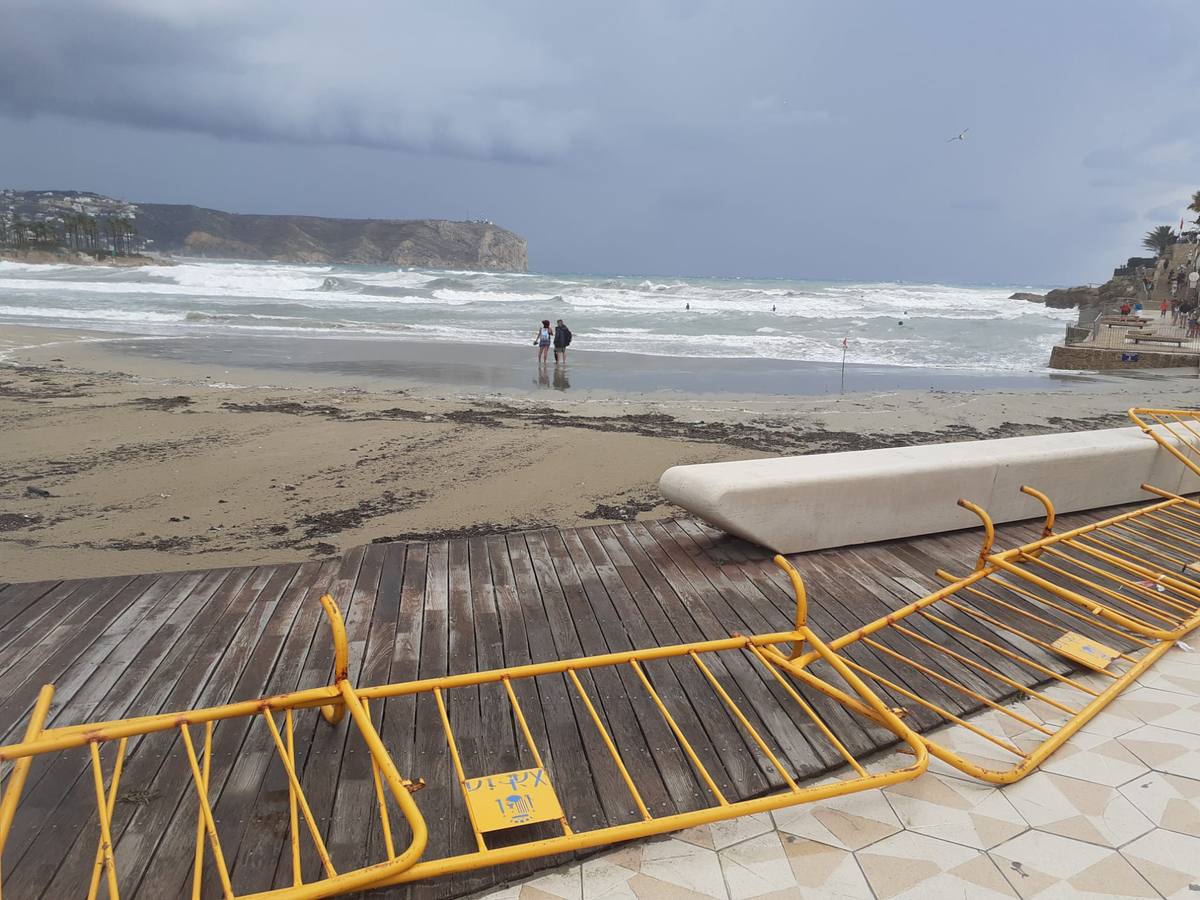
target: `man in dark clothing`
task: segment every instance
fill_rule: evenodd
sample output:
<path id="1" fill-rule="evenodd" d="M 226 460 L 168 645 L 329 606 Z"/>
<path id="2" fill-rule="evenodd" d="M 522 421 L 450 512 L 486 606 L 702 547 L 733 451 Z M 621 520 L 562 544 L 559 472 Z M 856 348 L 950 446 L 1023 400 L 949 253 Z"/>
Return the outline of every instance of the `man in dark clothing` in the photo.
<path id="1" fill-rule="evenodd" d="M 553 342 L 556 364 L 565 364 L 566 360 L 566 351 L 572 339 L 572 334 L 568 327 L 564 324 L 562 319 L 558 319 L 556 323 Z"/>

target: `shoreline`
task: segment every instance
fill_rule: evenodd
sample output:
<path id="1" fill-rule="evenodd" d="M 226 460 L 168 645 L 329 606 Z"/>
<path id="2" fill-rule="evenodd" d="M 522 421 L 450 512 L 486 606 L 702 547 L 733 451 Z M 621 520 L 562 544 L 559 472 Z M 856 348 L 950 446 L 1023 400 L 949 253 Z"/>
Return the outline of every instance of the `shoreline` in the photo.
<path id="1" fill-rule="evenodd" d="M 1047 387 L 862 391 L 802 396 L 656 391 L 506 389 L 457 384 L 453 379 L 401 382 L 390 373 L 226 366 L 130 351 L 128 336 L 27 327 L 1 327 L 0 332 L 0 472 L 0 582 L 301 561 L 382 539 L 424 539 L 553 525 L 562 527 L 672 515 L 657 493 L 657 478 L 670 465 L 1123 426 L 1128 405 L 1189 405 L 1197 379 L 1164 375 L 1040 381 Z"/>
<path id="2" fill-rule="evenodd" d="M 501 344 L 414 340 L 403 338 L 217 334 L 175 335 L 136 334 L 34 325 L 0 326 L 0 331 L 28 337 L 27 360 L 37 362 L 53 358 L 37 348 L 47 336 L 62 344 L 78 344 L 89 364 L 114 366 L 150 378 L 176 379 L 183 373 L 198 380 L 243 384 L 412 390 L 437 389 L 458 394 L 464 392 L 549 398 L 557 395 L 585 400 L 630 398 L 651 399 L 702 397 L 721 400 L 810 397 L 905 391 L 1053 390 L 1060 386 L 1104 383 L 1112 377 L 1100 373 L 905 366 L 847 362 L 843 372 L 841 363 L 756 357 L 695 357 L 571 349 L 566 366 L 536 366 L 534 349 Z M 0 363 L 7 356 L 0 345 Z"/>

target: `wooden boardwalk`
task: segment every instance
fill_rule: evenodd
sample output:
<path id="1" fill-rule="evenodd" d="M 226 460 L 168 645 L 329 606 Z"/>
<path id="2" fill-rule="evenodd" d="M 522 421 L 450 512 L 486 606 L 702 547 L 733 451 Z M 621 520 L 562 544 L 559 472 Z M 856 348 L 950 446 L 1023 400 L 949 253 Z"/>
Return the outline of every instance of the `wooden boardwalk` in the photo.
<path id="1" fill-rule="evenodd" d="M 425 543 L 391 543 L 357 548 L 339 558 L 298 564 L 0 586 L 0 743 L 18 741 L 40 684 L 54 682 L 58 689 L 50 725 L 118 718 L 227 702 L 329 683 L 333 651 L 317 596 L 330 591 L 345 611 L 351 646 L 351 678 L 358 684 L 386 683 L 582 655 L 791 628 L 794 605 L 789 586 L 766 552 L 686 519 L 622 525 L 539 531 Z M 179 740 L 161 735 L 130 746 L 113 825 L 124 897 L 178 897 L 189 889 L 197 809 Z M 793 556 L 810 589 L 810 621 L 825 638 L 833 638 L 940 585 L 935 569 L 966 573 L 979 551 L 979 530 Z M 16 900 L 78 896 L 93 866 L 97 828 L 87 754 L 78 750 L 35 762 L 4 858 L 4 896 Z M 266 729 L 235 720 L 217 727 L 211 795 L 235 886 L 244 891 L 291 883 L 286 782 Z M 564 806 L 581 827 L 628 820 L 630 804 L 604 749 L 563 679 L 530 682 L 521 700 Z M 332 729 L 310 714 L 297 720 L 297 752 L 307 794 L 335 857 L 379 861 L 382 843 L 368 758 L 344 725 Z M 373 712 L 401 773 L 430 784 L 415 796 L 430 826 L 430 855 L 473 849 L 436 707 L 427 697 L 392 699 Z M 592 672 L 587 681 L 653 813 L 696 808 L 702 789 L 682 755 L 665 751 L 670 739 L 624 672 Z M 708 690 L 695 690 L 696 669 L 665 664 L 652 677 L 728 797 L 746 798 L 781 784 L 769 767 L 744 765 L 754 755 L 721 753 L 748 740 Z M 755 669 L 730 666 L 722 677 L 799 776 L 815 776 L 837 762 Z M 513 744 L 510 710 L 481 687 L 450 706 L 465 765 Z M 523 876 L 555 861 L 540 860 L 371 895 L 451 898 Z M 825 700 L 819 709 L 857 756 L 889 744 L 889 735 L 864 725 Z M 999 527 L 998 548 L 1038 538 L 1040 521 Z M 939 701 L 958 714 L 972 710 L 973 703 L 939 690 Z M 1060 530 L 1107 515 L 1107 511 L 1061 517 Z M 514 751 L 499 751 L 509 770 L 521 767 Z M 908 677 L 909 688 L 926 695 L 933 687 Z M 899 649 L 917 659 L 925 653 L 912 646 Z M 1010 644 L 999 629 L 989 639 Z"/>

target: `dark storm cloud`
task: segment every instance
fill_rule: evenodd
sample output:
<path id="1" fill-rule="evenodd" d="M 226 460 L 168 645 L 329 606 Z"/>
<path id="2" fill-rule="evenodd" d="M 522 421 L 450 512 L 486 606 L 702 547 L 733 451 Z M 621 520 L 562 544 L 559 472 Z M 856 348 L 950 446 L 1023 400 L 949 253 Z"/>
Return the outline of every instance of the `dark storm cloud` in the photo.
<path id="1" fill-rule="evenodd" d="M 527 94 L 547 60 L 530 48 L 513 66 L 504 67 L 508 52 L 521 53 L 521 41 L 504 34 L 505 20 L 480 4 L 466 11 L 477 27 L 428 31 L 421 27 L 426 12 L 383 7 L 356 18 L 354 5 L 263 4 L 242 6 L 113 2 L 87 5 L 29 1 L 5 16 L 7 25 L 0 32 L 0 112 L 26 117 L 46 113 L 149 128 L 197 132 L 224 138 L 303 144 L 339 144 L 534 162 L 560 158 L 587 125 L 586 111 Z"/>
<path id="2" fill-rule="evenodd" d="M 7 186 L 88 188 L 140 200 L 191 202 L 245 211 L 351 216 L 489 217 L 527 236 L 534 266 L 548 270 L 1039 282 L 1090 281 L 1137 250 L 1146 225 L 1140 210 L 1183 209 L 1200 172 L 1200 5 L 1191 0 L 970 3 L 823 3 L 812 0 L 446 0 L 439 2 L 164 0 L 0 0 L 0 169 Z M 946 142 L 967 127 L 966 141 Z"/>

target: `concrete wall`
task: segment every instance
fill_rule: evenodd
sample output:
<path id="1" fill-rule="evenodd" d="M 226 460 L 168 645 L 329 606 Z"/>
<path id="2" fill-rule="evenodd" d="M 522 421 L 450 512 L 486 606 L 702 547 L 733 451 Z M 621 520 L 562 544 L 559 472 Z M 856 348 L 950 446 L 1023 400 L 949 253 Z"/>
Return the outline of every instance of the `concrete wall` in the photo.
<path id="1" fill-rule="evenodd" d="M 1060 513 L 1138 501 L 1152 497 L 1139 489 L 1143 481 L 1173 492 L 1200 491 L 1200 479 L 1137 427 L 1096 431 L 673 467 L 662 475 L 659 488 L 666 499 L 721 529 L 778 552 L 792 553 L 979 526 L 978 518 L 955 504 L 960 497 L 981 504 L 998 523 L 1040 516 L 1041 504 L 1018 490 L 1024 483 L 1048 493 Z"/>
<path id="2" fill-rule="evenodd" d="M 1120 349 L 1073 345 L 1053 347 L 1049 364 L 1050 368 L 1066 370 L 1090 370 L 1195 367 L 1200 363 L 1200 355 L 1193 352 L 1165 352 L 1143 349 L 1154 345 L 1131 345 Z M 1122 354 L 1136 354 L 1137 360 L 1122 360 Z"/>

